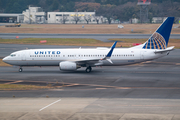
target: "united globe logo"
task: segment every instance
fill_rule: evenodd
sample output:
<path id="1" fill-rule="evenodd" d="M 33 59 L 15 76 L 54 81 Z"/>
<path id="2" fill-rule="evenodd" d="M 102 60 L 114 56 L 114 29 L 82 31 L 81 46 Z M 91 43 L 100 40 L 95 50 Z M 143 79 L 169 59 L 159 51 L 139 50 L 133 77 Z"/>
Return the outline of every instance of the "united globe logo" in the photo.
<path id="1" fill-rule="evenodd" d="M 149 39 L 145 44 L 143 47 L 143 49 L 166 49 L 166 42 L 163 36 L 156 32 L 149 38 Z"/>

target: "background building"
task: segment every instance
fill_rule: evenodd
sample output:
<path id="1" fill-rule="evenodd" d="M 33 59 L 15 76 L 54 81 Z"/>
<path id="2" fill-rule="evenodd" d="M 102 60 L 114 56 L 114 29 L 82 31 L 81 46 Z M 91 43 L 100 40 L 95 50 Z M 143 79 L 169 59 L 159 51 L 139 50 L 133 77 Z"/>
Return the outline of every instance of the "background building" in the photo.
<path id="1" fill-rule="evenodd" d="M 22 23 L 24 19 L 24 15 L 22 14 L 9 14 L 1 13 L 0 16 L 0 22 L 3 23 L 13 23 L 18 22 Z"/>
<path id="2" fill-rule="evenodd" d="M 44 13 L 41 7 L 30 7 L 30 5 L 28 10 L 27 8 L 25 12 L 24 10 L 22 14 L 24 15 L 24 23 L 45 23 L 45 14 L 46 16 L 45 11 Z"/>
<path id="3" fill-rule="evenodd" d="M 132 18 L 131 20 L 130 18 L 130 23 L 133 24 L 137 24 L 139 21 L 140 20 L 136 18 Z"/>
<path id="4" fill-rule="evenodd" d="M 166 20 L 167 17 L 153 17 L 152 19 L 152 23 L 161 23 L 165 20 Z"/>
<path id="5" fill-rule="evenodd" d="M 47 23 L 63 23 L 61 24 L 65 23 L 63 24 L 68 23 L 77 23 L 75 22 L 80 23 L 96 23 L 96 21 L 94 15 L 95 17 L 95 12 L 48 12 L 47 15 Z"/>

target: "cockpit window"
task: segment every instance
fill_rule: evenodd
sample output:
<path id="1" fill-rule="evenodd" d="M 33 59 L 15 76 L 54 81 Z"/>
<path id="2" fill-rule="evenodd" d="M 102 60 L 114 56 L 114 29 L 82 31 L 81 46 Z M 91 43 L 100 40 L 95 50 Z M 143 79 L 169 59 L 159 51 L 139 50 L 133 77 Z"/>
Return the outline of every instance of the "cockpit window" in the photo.
<path id="1" fill-rule="evenodd" d="M 16 54 L 12 54 L 9 56 L 13 57 L 17 55 Z"/>

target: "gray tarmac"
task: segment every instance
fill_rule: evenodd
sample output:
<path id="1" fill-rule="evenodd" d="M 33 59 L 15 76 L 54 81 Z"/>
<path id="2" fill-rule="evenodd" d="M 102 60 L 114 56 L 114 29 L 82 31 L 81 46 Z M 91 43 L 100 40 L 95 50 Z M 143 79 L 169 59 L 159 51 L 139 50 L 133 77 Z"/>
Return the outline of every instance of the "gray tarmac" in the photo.
<path id="1" fill-rule="evenodd" d="M 31 33 L 33 34 L 23 33 L 0 33 L 0 38 L 7 39 L 16 39 L 16 36 L 19 36 L 19 39 L 26 38 L 90 38 L 99 40 L 105 42 L 112 42 L 107 39 L 114 38 L 134 38 L 138 39 L 143 38 L 147 38 L 147 39 L 152 35 L 150 34 L 39 34 Z M 171 34 L 170 38 L 177 39 L 179 39 L 180 38 L 180 34 Z"/>
<path id="2" fill-rule="evenodd" d="M 91 73 L 86 73 L 84 67 L 74 72 L 66 72 L 60 71 L 58 67 L 24 67 L 22 73 L 18 73 L 18 67 L 0 67 L 0 83 L 22 84 L 43 85 L 50 85 L 57 87 L 54 89 L 37 90 L 15 91 L 0 91 L 0 119 L 16 119 L 20 120 L 27 119 L 66 119 L 71 120 L 86 119 L 95 120 L 93 119 L 132 120 L 142 120 L 146 119 L 163 120 L 180 120 L 180 50 L 176 49 L 167 56 L 150 62 L 126 66 L 102 67 L 95 67 Z M 10 52 L 27 47 L 32 48 L 56 48 L 56 47 L 60 48 L 65 46 L 51 46 L 21 45 L 0 44 L 0 48 L 3 48 L 0 53 L 0 58 L 10 54 Z"/>

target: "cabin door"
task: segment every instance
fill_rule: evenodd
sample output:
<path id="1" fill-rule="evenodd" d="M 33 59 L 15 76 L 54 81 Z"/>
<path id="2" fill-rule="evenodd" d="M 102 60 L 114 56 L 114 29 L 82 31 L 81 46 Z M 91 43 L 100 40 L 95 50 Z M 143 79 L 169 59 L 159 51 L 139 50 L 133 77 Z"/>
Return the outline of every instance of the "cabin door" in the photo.
<path id="1" fill-rule="evenodd" d="M 21 56 L 22 54 L 21 58 L 24 62 L 26 60 L 26 56 L 25 52 L 22 52 Z"/>
<path id="2" fill-rule="evenodd" d="M 140 54 L 140 59 L 144 59 L 144 51 L 141 51 Z"/>

